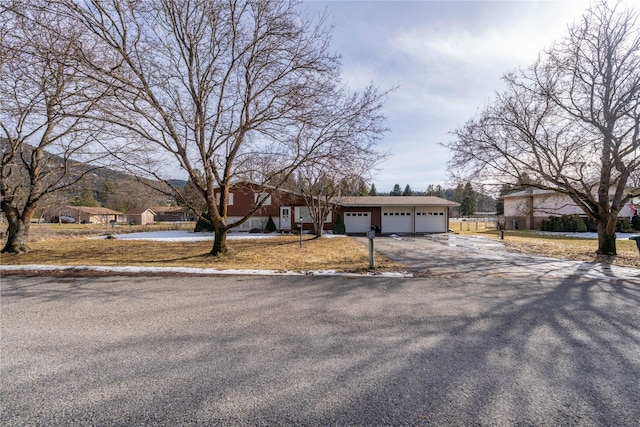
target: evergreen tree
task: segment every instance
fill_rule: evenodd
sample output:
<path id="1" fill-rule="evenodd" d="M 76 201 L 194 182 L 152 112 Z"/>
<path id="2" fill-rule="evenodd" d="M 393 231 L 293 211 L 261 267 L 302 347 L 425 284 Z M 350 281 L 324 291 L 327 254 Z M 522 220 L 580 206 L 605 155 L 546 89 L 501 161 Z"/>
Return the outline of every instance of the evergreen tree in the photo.
<path id="1" fill-rule="evenodd" d="M 467 182 L 463 190 L 462 199 L 460 203 L 460 210 L 462 216 L 469 216 L 474 214 L 476 210 L 476 201 L 475 192 L 473 188 L 469 182 Z"/>
<path id="2" fill-rule="evenodd" d="M 402 196 L 413 196 L 414 193 L 413 192 L 409 184 L 407 184 L 402 194 Z"/>
<path id="3" fill-rule="evenodd" d="M 395 184 L 390 194 L 392 196 L 401 196 L 402 194 L 402 190 L 399 184 Z"/>
<path id="4" fill-rule="evenodd" d="M 333 230 L 333 234 L 345 234 L 345 226 L 344 221 L 341 215 L 339 214 L 338 214 Z"/>
<path id="5" fill-rule="evenodd" d="M 69 201 L 69 204 L 73 206 L 96 207 L 102 206 L 95 200 L 93 193 L 90 189 L 84 189 L 80 194 Z"/>
<path id="6" fill-rule="evenodd" d="M 369 196 L 376 196 L 378 195 L 377 190 L 374 183 L 372 183 L 369 192 Z"/>
<path id="7" fill-rule="evenodd" d="M 272 217 L 270 215 L 269 217 L 265 227 L 265 231 L 271 233 L 275 232 L 277 229 L 277 228 Z"/>

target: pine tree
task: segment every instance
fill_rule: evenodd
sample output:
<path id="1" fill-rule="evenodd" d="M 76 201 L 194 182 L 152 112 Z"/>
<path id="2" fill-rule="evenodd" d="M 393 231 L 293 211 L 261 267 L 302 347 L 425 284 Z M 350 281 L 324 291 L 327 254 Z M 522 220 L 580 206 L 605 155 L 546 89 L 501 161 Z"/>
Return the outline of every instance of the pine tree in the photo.
<path id="1" fill-rule="evenodd" d="M 369 196 L 376 196 L 378 195 L 377 190 L 374 183 L 372 183 L 369 192 Z"/>
<path id="2" fill-rule="evenodd" d="M 333 228 L 333 234 L 345 234 L 345 226 L 344 221 L 341 215 L 339 213 Z"/>
<path id="3" fill-rule="evenodd" d="M 277 228 L 272 217 L 270 215 L 269 217 L 265 227 L 265 230 L 270 233 L 274 232 L 278 229 Z"/>
<path id="4" fill-rule="evenodd" d="M 468 181 L 464 187 L 462 200 L 460 203 L 461 216 L 470 216 L 474 214 L 476 210 L 476 201 L 475 192 L 473 188 Z"/>
<path id="5" fill-rule="evenodd" d="M 407 184 L 402 194 L 402 196 L 413 196 L 414 193 L 413 192 L 409 184 Z"/>
<path id="6" fill-rule="evenodd" d="M 400 186 L 399 184 L 395 184 L 391 193 L 389 194 L 392 196 L 400 196 L 402 195 L 402 191 Z"/>

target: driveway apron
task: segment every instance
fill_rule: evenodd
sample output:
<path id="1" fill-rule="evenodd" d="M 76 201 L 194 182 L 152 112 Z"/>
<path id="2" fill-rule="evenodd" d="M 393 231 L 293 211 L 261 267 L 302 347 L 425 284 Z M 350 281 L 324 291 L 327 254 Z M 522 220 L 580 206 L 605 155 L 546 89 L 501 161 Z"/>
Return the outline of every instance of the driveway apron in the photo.
<path id="1" fill-rule="evenodd" d="M 548 278 L 553 280 L 569 278 L 595 280 L 611 280 L 640 281 L 640 270 L 602 264 L 527 255 L 508 251 L 500 241 L 478 237 L 449 234 L 435 234 L 431 235 L 401 236 L 392 235 L 374 238 L 374 246 L 376 251 L 393 260 L 407 265 L 417 276 L 458 278 L 472 280 L 491 278 L 528 280 L 533 278 L 540 279 Z M 364 244 L 368 244 L 365 237 L 357 237 Z"/>

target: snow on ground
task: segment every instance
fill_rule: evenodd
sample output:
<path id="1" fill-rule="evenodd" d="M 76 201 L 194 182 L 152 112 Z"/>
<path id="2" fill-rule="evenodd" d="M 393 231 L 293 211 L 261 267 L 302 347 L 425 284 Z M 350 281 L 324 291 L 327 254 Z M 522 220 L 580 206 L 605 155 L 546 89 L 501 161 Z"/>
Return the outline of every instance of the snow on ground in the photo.
<path id="1" fill-rule="evenodd" d="M 113 237 L 120 240 L 141 240 L 164 241 L 182 242 L 191 241 L 213 241 L 214 237 L 214 232 L 197 232 L 182 230 L 168 230 L 166 231 L 140 232 L 134 233 L 113 234 Z M 272 238 L 282 235 L 277 233 L 263 233 L 231 232 L 227 234 L 227 240 L 254 239 Z M 337 235 L 326 233 L 322 237 L 344 237 L 344 235 Z M 94 239 L 105 239 L 106 236 L 94 237 Z"/>
<path id="2" fill-rule="evenodd" d="M 98 272 L 148 274 L 153 273 L 168 274 L 226 275 L 263 275 L 332 276 L 355 277 L 367 276 L 372 277 L 378 277 L 409 278 L 414 276 L 410 273 L 400 272 L 345 273 L 332 270 L 288 271 L 244 269 L 234 270 L 224 270 L 209 268 L 173 267 L 158 267 L 124 266 L 120 267 L 112 266 L 64 266 L 42 265 L 0 265 L 0 271 L 63 271 L 67 270 L 74 271 L 93 271 Z"/>
<path id="3" fill-rule="evenodd" d="M 539 234 L 550 235 L 560 235 L 579 238 L 592 239 L 598 239 L 597 233 L 593 232 L 546 232 L 540 231 Z M 628 240 L 630 237 L 640 235 L 640 233 L 616 233 L 616 238 L 619 240 Z"/>

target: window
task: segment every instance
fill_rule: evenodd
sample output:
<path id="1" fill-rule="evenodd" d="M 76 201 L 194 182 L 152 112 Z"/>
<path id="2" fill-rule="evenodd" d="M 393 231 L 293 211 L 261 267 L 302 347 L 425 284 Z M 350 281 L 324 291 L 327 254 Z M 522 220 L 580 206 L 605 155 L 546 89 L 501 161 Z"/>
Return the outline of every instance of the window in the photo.
<path id="1" fill-rule="evenodd" d="M 271 196 L 267 193 L 255 193 L 255 195 L 254 202 L 257 204 L 261 202 L 263 200 L 265 200 L 263 204 L 261 205 L 266 206 L 271 205 Z"/>
<path id="2" fill-rule="evenodd" d="M 233 193 L 229 193 L 228 196 L 228 201 L 227 205 L 232 207 L 234 198 L 233 197 Z M 220 193 L 216 193 L 216 204 L 218 204 L 219 206 L 221 194 Z"/>

